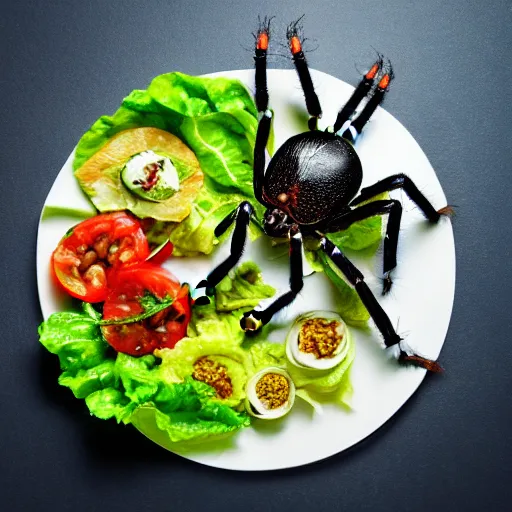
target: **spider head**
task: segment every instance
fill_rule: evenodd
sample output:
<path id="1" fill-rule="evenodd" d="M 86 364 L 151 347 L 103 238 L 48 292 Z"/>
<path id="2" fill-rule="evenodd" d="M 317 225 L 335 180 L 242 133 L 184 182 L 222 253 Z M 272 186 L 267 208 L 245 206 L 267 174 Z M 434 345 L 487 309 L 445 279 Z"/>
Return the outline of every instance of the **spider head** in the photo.
<path id="1" fill-rule="evenodd" d="M 291 227 L 295 222 L 284 212 L 277 208 L 272 209 L 268 209 L 265 213 L 263 220 L 263 228 L 266 234 L 271 237 L 278 238 L 287 237 Z"/>

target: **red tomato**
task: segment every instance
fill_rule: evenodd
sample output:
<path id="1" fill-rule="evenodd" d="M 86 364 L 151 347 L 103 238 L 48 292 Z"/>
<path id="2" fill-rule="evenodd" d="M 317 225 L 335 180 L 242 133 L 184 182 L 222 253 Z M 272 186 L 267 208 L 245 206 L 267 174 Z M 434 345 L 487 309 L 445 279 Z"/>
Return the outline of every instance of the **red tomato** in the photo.
<path id="1" fill-rule="evenodd" d="M 160 265 L 164 263 L 173 253 L 173 244 L 169 241 L 154 255 L 147 259 L 152 263 Z"/>
<path id="2" fill-rule="evenodd" d="M 134 316 L 143 312 L 139 299 L 149 293 L 161 299 L 171 296 L 174 300 L 171 306 L 142 321 L 119 325 L 108 325 L 101 328 L 107 342 L 117 351 L 136 356 L 140 356 L 152 353 L 156 348 L 173 348 L 176 343 L 186 335 L 186 331 L 191 315 L 191 305 L 188 285 L 180 286 L 179 282 L 171 273 L 160 267 L 150 263 L 145 263 L 124 268 L 111 273 L 109 277 L 109 292 L 103 307 L 103 320 L 115 320 Z"/>
<path id="3" fill-rule="evenodd" d="M 117 268 L 129 264 L 138 263 L 145 260 L 149 254 L 148 242 L 138 220 L 123 212 L 115 212 L 95 216 L 82 222 L 73 228 L 59 243 L 52 255 L 52 267 L 55 275 L 59 282 L 69 294 L 87 302 L 100 302 L 105 299 L 107 292 L 107 270 L 112 267 Z"/>

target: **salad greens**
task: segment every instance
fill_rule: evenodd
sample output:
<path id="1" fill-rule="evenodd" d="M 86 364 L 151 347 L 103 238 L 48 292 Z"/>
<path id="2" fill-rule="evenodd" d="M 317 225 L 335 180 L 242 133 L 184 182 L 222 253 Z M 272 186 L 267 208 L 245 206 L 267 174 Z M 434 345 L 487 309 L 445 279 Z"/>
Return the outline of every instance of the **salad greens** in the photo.
<path id="1" fill-rule="evenodd" d="M 324 401 L 325 399 L 348 407 L 353 390 L 350 380 L 350 369 L 355 356 L 355 345 L 351 336 L 346 339 L 350 345 L 347 355 L 340 364 L 329 370 L 313 370 L 305 368 L 300 368 L 290 362 L 286 357 L 284 344 L 273 343 L 264 341 L 258 341 L 249 348 L 249 354 L 255 372 L 270 366 L 284 369 L 289 373 L 296 387 L 298 396 L 314 406 L 318 400 Z"/>
<path id="2" fill-rule="evenodd" d="M 101 316 L 91 305 L 83 303 L 83 312 L 56 312 L 39 327 L 40 342 L 48 351 L 58 355 L 62 372 L 58 383 L 70 389 L 76 397 L 84 399 L 91 413 L 102 419 L 115 418 L 118 422 L 132 423 L 132 415 L 138 422 L 144 417 L 144 428 L 157 428 L 165 431 L 165 437 L 173 442 L 210 439 L 233 432 L 249 424 L 249 416 L 232 409 L 244 400 L 246 379 L 253 371 L 253 362 L 247 351 L 240 346 L 245 338 L 238 321 L 244 309 L 234 309 L 228 312 L 218 312 L 213 304 L 194 308 L 188 331 L 189 337 L 181 340 L 174 349 L 157 350 L 154 355 L 135 357 L 113 351 L 103 338 L 100 327 L 103 323 Z M 239 300 L 239 292 L 243 287 L 246 298 L 252 297 L 255 302 L 273 294 L 273 289 L 262 283 L 258 268 L 250 262 L 233 275 L 224 295 L 229 304 Z M 195 362 L 205 356 L 226 368 L 233 388 L 232 393 L 227 399 L 220 399 L 212 387 L 192 378 Z M 143 297 L 144 312 L 157 311 L 170 301 L 149 296 Z M 151 418 L 155 425 L 147 425 Z M 144 405 L 144 412 L 137 412 Z M 246 281 L 249 274 L 252 282 Z"/>
<path id="3" fill-rule="evenodd" d="M 253 147 L 258 123 L 256 107 L 249 93 L 239 81 L 225 78 L 202 78 L 189 76 L 181 73 L 168 73 L 154 78 L 147 90 L 135 90 L 124 99 L 119 109 L 111 116 L 102 116 L 80 140 L 76 149 L 73 166 L 78 177 L 84 172 L 79 170 L 115 136 L 125 130 L 143 127 L 159 128 L 175 135 L 194 151 L 205 177 L 204 184 L 197 197 L 191 201 L 192 210 L 185 220 L 172 226 L 171 239 L 178 254 L 210 253 L 214 249 L 215 239 L 213 231 L 217 223 L 243 200 L 252 200 L 261 219 L 264 209 L 255 202 L 252 186 Z M 109 199 L 99 209 L 132 209 L 133 195 L 123 186 L 119 176 L 123 166 L 118 165 L 110 167 L 106 172 L 110 181 L 115 178 L 117 188 L 123 191 L 124 202 L 112 201 L 110 186 Z M 138 200 L 136 215 L 158 218 L 154 213 L 157 208 L 151 201 Z M 82 179 L 82 186 L 87 194 L 94 200 L 94 192 Z M 257 228 L 253 226 L 251 235 L 258 236 Z M 159 213 L 160 220 L 165 220 Z"/>
<path id="4" fill-rule="evenodd" d="M 257 265 L 251 261 L 246 261 L 233 271 L 232 276 L 227 276 L 215 287 L 215 293 L 216 307 L 217 311 L 232 311 L 244 308 L 254 308 L 264 299 L 272 297 L 275 293 L 275 289 L 269 285 L 264 283 Z"/>
<path id="5" fill-rule="evenodd" d="M 142 405 L 156 409 L 159 426 L 166 425 L 169 437 L 175 441 L 210 438 L 232 432 L 250 424 L 248 417 L 215 400 L 215 391 L 207 385 L 189 378 L 177 383 L 168 379 L 157 358 L 151 354 L 138 358 L 124 354 L 113 352 L 104 340 L 97 322 L 86 313 L 65 312 L 54 314 L 39 327 L 40 341 L 46 349 L 58 356 L 63 372 L 59 378 L 59 383 L 69 388 L 77 398 L 84 398 L 87 406 L 92 414 L 102 419 L 115 418 L 118 422 L 131 423 L 132 414 Z"/>
<path id="6" fill-rule="evenodd" d="M 60 384 L 70 389 L 77 398 L 84 399 L 91 414 L 102 419 L 113 419 L 126 424 L 132 423 L 145 432 L 162 439 L 167 448 L 181 442 L 217 440 L 250 424 L 249 416 L 242 412 L 247 383 L 251 376 L 269 366 L 281 368 L 288 371 L 303 399 L 316 406 L 315 393 L 328 394 L 340 403 L 345 403 L 347 394 L 351 389 L 347 371 L 353 361 L 354 347 L 340 365 L 321 374 L 294 367 L 286 359 L 284 345 L 255 339 L 246 348 L 244 333 L 239 325 L 240 316 L 263 298 L 273 296 L 274 290 L 262 281 L 258 268 L 253 262 L 247 262 L 224 280 L 220 289 L 222 309 L 216 307 L 217 301 L 194 308 L 188 331 L 188 337 L 184 338 L 172 349 L 155 350 L 154 354 L 137 357 L 113 351 L 101 335 L 101 315 L 89 304 L 84 304 L 82 312 L 60 312 L 53 315 L 39 327 L 40 342 L 49 351 L 59 357 L 62 373 L 59 378 Z M 201 372 L 206 361 L 206 371 L 213 367 L 221 369 L 229 387 L 229 394 L 221 395 L 218 389 L 219 380 L 204 378 Z M 167 302 L 148 296 L 144 298 L 145 312 L 159 309 Z"/>

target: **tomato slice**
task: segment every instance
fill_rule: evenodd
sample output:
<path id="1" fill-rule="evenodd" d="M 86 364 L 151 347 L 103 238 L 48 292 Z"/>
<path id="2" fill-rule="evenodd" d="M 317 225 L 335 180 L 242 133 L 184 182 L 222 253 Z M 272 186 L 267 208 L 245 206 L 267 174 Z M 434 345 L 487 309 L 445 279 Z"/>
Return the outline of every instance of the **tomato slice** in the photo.
<path id="1" fill-rule="evenodd" d="M 100 302 L 104 300 L 107 294 L 107 274 L 110 268 L 118 268 L 125 265 L 141 262 L 145 260 L 149 254 L 148 242 L 139 221 L 124 212 L 101 214 L 86 220 L 71 229 L 59 243 L 52 255 L 52 266 L 54 274 L 58 281 L 70 295 L 88 302 Z"/>
<path id="2" fill-rule="evenodd" d="M 114 271 L 109 276 L 109 292 L 103 307 L 103 320 L 117 320 L 137 315 L 144 311 L 139 300 L 149 293 L 160 299 L 170 297 L 174 299 L 172 305 L 149 318 L 140 321 L 126 324 L 102 326 L 102 332 L 107 342 L 117 351 L 136 356 L 140 356 L 152 353 L 156 348 L 173 348 L 176 343 L 186 335 L 187 328 L 191 315 L 191 303 L 188 285 L 180 286 L 179 282 L 171 273 L 160 267 L 148 262 Z"/>
<path id="3" fill-rule="evenodd" d="M 155 264 L 161 265 L 172 255 L 174 247 L 170 241 L 167 241 L 160 250 L 153 255 L 148 257 L 148 261 Z"/>

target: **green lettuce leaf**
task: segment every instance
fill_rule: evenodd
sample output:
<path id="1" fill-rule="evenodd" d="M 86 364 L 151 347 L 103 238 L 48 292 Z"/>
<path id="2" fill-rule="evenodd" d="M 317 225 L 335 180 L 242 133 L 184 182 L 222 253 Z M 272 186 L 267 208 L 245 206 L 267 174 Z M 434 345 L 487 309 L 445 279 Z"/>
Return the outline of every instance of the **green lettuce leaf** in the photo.
<path id="1" fill-rule="evenodd" d="M 286 369 L 286 361 L 285 348 L 284 344 L 264 341 L 258 341 L 251 345 L 248 350 L 254 372 L 257 372 L 267 367 L 276 367 Z"/>
<path id="2" fill-rule="evenodd" d="M 215 307 L 215 302 L 204 306 L 195 306 L 192 311 L 192 317 L 187 330 L 188 337 L 208 337 L 220 339 L 225 338 L 235 341 L 240 345 L 243 341 L 246 335 L 240 326 L 240 319 L 242 312 L 218 312 Z"/>
<path id="3" fill-rule="evenodd" d="M 195 445 L 213 441 L 217 444 L 223 439 L 240 429 L 250 425 L 250 420 L 247 415 L 238 413 L 225 406 L 211 407 L 204 407 L 200 413 L 178 413 L 164 414 L 156 406 L 145 405 L 136 409 L 131 417 L 132 424 L 153 441 L 170 450 L 185 446 L 189 448 Z"/>
<path id="4" fill-rule="evenodd" d="M 255 200 L 252 188 L 253 151 L 257 128 L 257 112 L 252 98 L 246 89 L 239 81 L 225 78 L 200 78 L 177 73 L 169 73 L 155 77 L 146 90 L 134 90 L 124 99 L 120 108 L 111 116 L 102 116 L 81 139 L 76 149 L 73 165 L 75 170 L 79 168 L 112 137 L 119 132 L 130 128 L 143 127 L 154 127 L 166 130 L 178 137 L 195 152 L 205 176 L 204 186 L 194 203 L 191 214 L 181 223 L 168 226 L 167 231 L 172 231 L 171 240 L 175 246 L 175 255 L 185 256 L 200 253 L 209 254 L 217 243 L 213 231 L 218 222 L 245 200 L 251 201 L 256 210 L 257 219 L 261 219 L 264 208 Z M 131 192 L 125 191 L 122 201 L 114 208 L 127 207 L 135 201 L 125 196 Z M 251 239 L 260 236 L 261 232 L 256 226 L 251 225 Z M 148 216 L 153 205 L 145 205 L 144 216 Z M 121 169 L 109 169 L 117 176 Z M 104 204 L 103 208 L 112 209 L 112 205 Z M 123 187 L 117 178 L 112 181 Z"/>
<path id="5" fill-rule="evenodd" d="M 63 372 L 59 378 L 59 383 L 70 389 L 77 398 L 83 398 L 92 415 L 102 419 L 115 419 L 119 422 L 138 425 L 139 417 L 137 411 L 142 407 L 153 411 L 153 424 L 151 428 L 162 430 L 169 440 L 193 440 L 198 441 L 213 440 L 249 425 L 249 418 L 243 413 L 238 413 L 215 399 L 215 392 L 210 386 L 186 378 L 176 382 L 169 378 L 156 356 L 150 355 L 136 358 L 128 355 L 114 352 L 103 339 L 96 318 L 86 313 L 66 312 L 54 314 L 39 327 L 40 341 L 50 352 L 58 355 Z M 144 426 L 149 427 L 147 418 Z"/>
<path id="6" fill-rule="evenodd" d="M 349 349 L 345 358 L 342 362 L 335 367 L 329 370 L 312 370 L 298 367 L 287 361 L 286 369 L 292 378 L 297 389 L 303 390 L 300 397 L 309 402 L 314 406 L 318 399 L 332 401 L 344 405 L 349 405 L 353 390 L 350 379 L 350 369 L 355 357 L 355 344 L 352 336 L 350 334 L 347 339 L 347 343 L 349 343 Z"/>
<path id="7" fill-rule="evenodd" d="M 203 171 L 215 183 L 235 193 L 240 193 L 248 197 L 253 196 L 253 148 L 244 127 L 231 113 L 218 112 L 197 117 L 189 117 L 184 119 L 180 129 L 184 139 L 196 155 Z M 251 118 L 254 122 L 250 123 L 256 128 L 256 118 Z"/>
<path id="8" fill-rule="evenodd" d="M 83 313 L 71 312 L 60 312 L 50 316 L 48 320 L 40 325 L 39 330 L 40 342 L 48 351 L 58 356 L 61 368 L 73 375 L 80 370 L 86 370 L 97 366 L 105 361 L 108 346 L 104 340 L 95 319 Z"/>
<path id="9" fill-rule="evenodd" d="M 215 302 L 217 311 L 231 311 L 238 310 L 242 308 L 254 308 L 264 299 L 272 297 L 276 291 L 273 287 L 264 283 L 258 266 L 250 260 L 243 263 L 222 280 L 216 287 L 215 292 Z"/>
<path id="10" fill-rule="evenodd" d="M 377 215 L 351 225 L 348 229 L 332 233 L 326 234 L 328 238 L 343 251 L 347 249 L 355 251 L 367 250 L 371 254 L 377 250 L 382 238 L 382 216 Z M 386 192 L 376 196 L 369 201 L 364 201 L 361 205 L 378 200 L 388 199 L 390 195 Z"/>
<path id="11" fill-rule="evenodd" d="M 231 407 L 238 407 L 245 397 L 245 388 L 247 380 L 247 355 L 245 350 L 241 348 L 238 341 L 226 337 L 225 335 L 221 338 L 204 335 L 198 337 L 182 339 L 173 349 L 166 349 L 156 350 L 155 354 L 162 360 L 160 367 L 162 377 L 168 382 L 182 382 L 191 377 L 195 371 L 195 364 L 204 358 L 223 367 L 231 383 L 231 394 L 226 397 L 212 397 L 211 399 Z"/>
<path id="12" fill-rule="evenodd" d="M 117 375 L 115 371 L 115 362 L 109 359 L 91 368 L 81 369 L 75 372 L 73 371 L 64 371 L 60 376 L 58 381 L 61 385 L 70 389 L 76 398 L 85 399 L 88 395 L 106 388 L 116 387 L 117 383 Z"/>
<path id="13" fill-rule="evenodd" d="M 382 216 L 374 216 L 351 225 L 348 229 L 341 231 L 327 234 L 327 237 L 336 245 L 343 250 L 347 249 L 356 251 L 360 251 L 366 249 L 372 249 L 376 250 L 382 238 Z"/>

